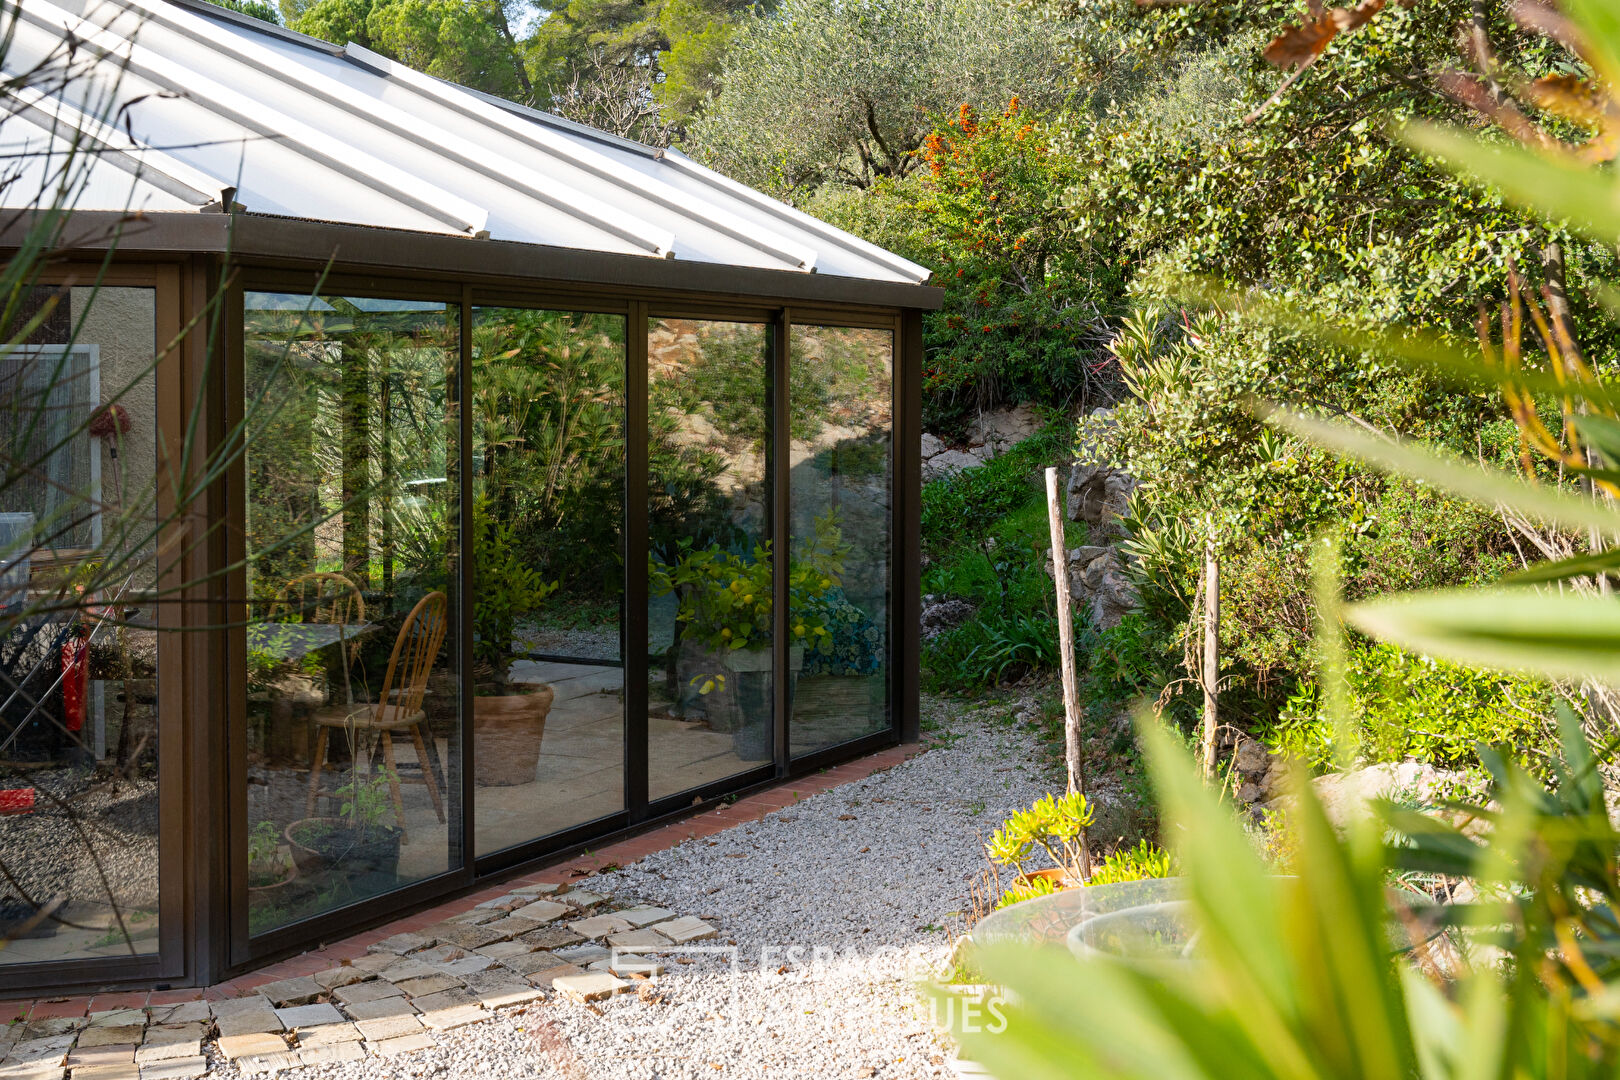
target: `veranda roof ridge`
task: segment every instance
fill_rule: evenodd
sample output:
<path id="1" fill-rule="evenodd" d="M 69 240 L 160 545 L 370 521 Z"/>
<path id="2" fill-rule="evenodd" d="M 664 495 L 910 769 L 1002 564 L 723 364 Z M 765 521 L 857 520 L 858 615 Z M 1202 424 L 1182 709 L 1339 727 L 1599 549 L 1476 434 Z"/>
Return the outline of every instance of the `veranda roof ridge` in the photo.
<path id="1" fill-rule="evenodd" d="M 103 161 L 110 161 L 142 180 L 199 208 L 224 203 L 224 187 L 214 178 L 158 149 L 137 143 L 124 132 L 89 115 L 72 105 L 52 97 L 35 87 L 19 86 L 12 91 L 17 103 L 15 114 L 34 123 L 49 134 L 61 136 L 65 130 L 74 132 L 93 145 Z"/>
<path id="2" fill-rule="evenodd" d="M 64 10 L 47 0 L 27 0 L 16 7 L 20 18 L 48 32 L 73 34 L 106 58 L 115 58 L 124 71 L 138 75 L 173 94 L 194 101 L 264 137 L 274 139 L 346 177 L 362 183 L 457 232 L 474 235 L 485 230 L 488 219 L 487 211 L 394 165 L 359 150 L 268 105 L 154 52 L 131 37 Z"/>
<path id="3" fill-rule="evenodd" d="M 546 126 L 515 115 L 458 86 L 423 74 L 352 42 L 344 47 L 347 59 L 401 83 L 420 94 L 473 119 L 498 125 L 505 133 L 546 154 L 559 159 L 611 185 L 633 193 L 675 213 L 695 221 L 781 261 L 791 268 L 813 273 L 819 253 L 743 219 L 715 204 L 696 206 L 688 195 L 656 178 L 635 173 L 597 151 L 560 136 Z"/>

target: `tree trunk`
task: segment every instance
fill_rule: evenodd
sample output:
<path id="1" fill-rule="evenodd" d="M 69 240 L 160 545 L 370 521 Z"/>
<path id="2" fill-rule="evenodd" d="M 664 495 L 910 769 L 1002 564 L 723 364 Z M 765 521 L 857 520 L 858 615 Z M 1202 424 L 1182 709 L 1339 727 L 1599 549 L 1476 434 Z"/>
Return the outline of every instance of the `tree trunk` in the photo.
<path id="1" fill-rule="evenodd" d="M 1201 749 L 1202 764 L 1205 778 L 1213 778 L 1215 771 L 1216 749 L 1216 734 L 1218 727 L 1218 691 L 1219 669 L 1218 632 L 1220 614 L 1220 589 L 1219 564 L 1214 537 L 1206 542 L 1204 569 L 1203 654 L 1200 676 L 1203 692 L 1203 727 Z"/>
<path id="2" fill-rule="evenodd" d="M 1084 760 L 1081 752 L 1080 711 L 1074 655 L 1073 624 L 1071 613 L 1064 516 L 1057 468 L 1048 467 L 1045 474 L 1056 593 L 1063 700 L 1065 712 L 1065 757 L 1069 793 L 1085 793 Z M 1091 871 L 1088 838 L 1083 829 L 1079 838 L 1083 877 L 1089 880 Z"/>

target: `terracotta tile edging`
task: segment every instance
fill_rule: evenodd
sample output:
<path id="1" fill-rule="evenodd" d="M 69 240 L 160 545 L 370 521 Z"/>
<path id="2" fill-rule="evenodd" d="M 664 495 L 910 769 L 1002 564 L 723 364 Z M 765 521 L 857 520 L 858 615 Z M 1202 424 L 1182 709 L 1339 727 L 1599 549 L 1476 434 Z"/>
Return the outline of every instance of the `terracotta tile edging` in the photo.
<path id="1" fill-rule="evenodd" d="M 117 991 L 66 998 L 0 1002 L 0 1027 L 15 1017 L 17 1021 L 86 1015 L 97 1001 L 125 1003 L 139 997 L 141 1005 L 170 1003 L 174 1000 L 219 1000 L 251 993 L 254 988 L 294 974 L 309 974 L 364 954 L 367 946 L 413 926 L 422 927 L 474 908 L 480 902 L 503 895 L 521 883 L 564 877 L 570 885 L 579 885 L 607 865 L 628 865 L 655 853 L 741 825 L 761 820 L 766 814 L 789 808 L 804 799 L 887 770 L 924 752 L 921 743 L 905 744 L 756 792 L 738 801 L 683 818 L 613 843 L 593 853 L 526 870 L 522 876 L 485 888 L 376 928 L 209 987 L 167 991 Z"/>

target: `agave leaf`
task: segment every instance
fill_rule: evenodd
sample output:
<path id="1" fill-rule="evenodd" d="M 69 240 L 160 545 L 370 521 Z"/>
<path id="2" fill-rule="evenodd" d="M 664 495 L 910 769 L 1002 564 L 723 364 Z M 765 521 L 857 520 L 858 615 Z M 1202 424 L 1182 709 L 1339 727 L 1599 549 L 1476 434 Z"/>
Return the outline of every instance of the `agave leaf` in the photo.
<path id="1" fill-rule="evenodd" d="M 1598 552 L 1580 555 L 1565 559 L 1539 563 L 1503 578 L 1501 583 L 1512 585 L 1534 584 L 1566 580 L 1595 574 L 1620 571 L 1620 548 L 1610 548 Z"/>
<path id="2" fill-rule="evenodd" d="M 1580 44 L 1582 55 L 1612 87 L 1620 83 L 1620 18 L 1620 12 L 1610 0 L 1561 0 L 1559 7 L 1581 31 Z"/>
<path id="3" fill-rule="evenodd" d="M 1345 423 L 1326 421 L 1278 409 L 1270 414 L 1268 420 L 1310 441 L 1383 470 L 1422 480 L 1450 494 L 1489 506 L 1506 505 L 1526 514 L 1569 529 L 1620 531 L 1620 512 L 1606 505 L 1527 482 L 1510 473 L 1447 457 L 1417 443 L 1380 437 Z"/>

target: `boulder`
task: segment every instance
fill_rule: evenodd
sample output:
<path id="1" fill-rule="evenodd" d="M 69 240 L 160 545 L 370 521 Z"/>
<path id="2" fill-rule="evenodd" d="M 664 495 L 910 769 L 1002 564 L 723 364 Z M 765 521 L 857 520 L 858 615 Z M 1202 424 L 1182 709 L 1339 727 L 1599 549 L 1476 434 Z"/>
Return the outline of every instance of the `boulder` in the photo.
<path id="1" fill-rule="evenodd" d="M 1139 592 L 1127 573 L 1120 554 L 1111 546 L 1088 545 L 1069 549 L 1067 561 L 1071 599 L 1073 606 L 1084 612 L 1089 622 L 1098 629 L 1107 629 L 1119 624 L 1125 614 L 1134 609 L 1139 602 Z M 1048 560 L 1048 572 L 1052 573 L 1052 564 Z"/>
<path id="2" fill-rule="evenodd" d="M 1087 523 L 1091 540 L 1095 543 L 1111 543 L 1126 536 L 1126 531 L 1121 520 L 1127 508 L 1129 499 L 1136 486 L 1135 479 L 1101 462 L 1078 462 L 1071 469 L 1067 487 L 1067 511 L 1070 519 Z"/>
<path id="3" fill-rule="evenodd" d="M 977 609 L 973 603 L 963 598 L 930 594 L 923 598 L 920 625 L 921 639 L 926 641 L 965 623 L 974 617 Z"/>
<path id="4" fill-rule="evenodd" d="M 969 440 L 973 445 L 986 448 L 985 460 L 998 455 L 1040 431 L 1044 424 L 1031 406 L 1023 404 L 979 414 L 969 429 Z"/>
<path id="5" fill-rule="evenodd" d="M 922 482 L 926 483 L 958 473 L 964 469 L 978 466 L 984 463 L 981 459 L 968 452 L 959 450 L 944 450 L 922 462 Z"/>

